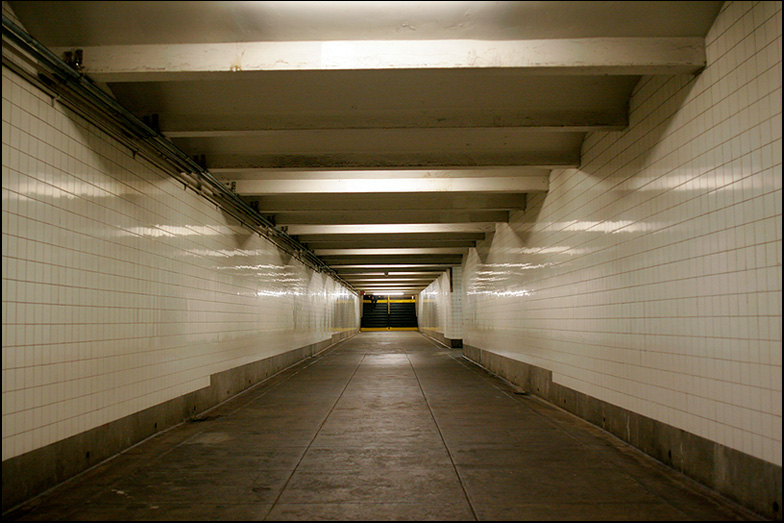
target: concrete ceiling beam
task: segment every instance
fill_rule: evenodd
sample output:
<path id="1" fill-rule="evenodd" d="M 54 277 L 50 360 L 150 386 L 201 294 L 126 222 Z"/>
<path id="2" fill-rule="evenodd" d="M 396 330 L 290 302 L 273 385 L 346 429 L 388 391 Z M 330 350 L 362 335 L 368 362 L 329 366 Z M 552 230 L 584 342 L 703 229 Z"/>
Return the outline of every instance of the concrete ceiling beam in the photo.
<path id="1" fill-rule="evenodd" d="M 343 278 L 347 281 L 352 282 L 372 282 L 372 281 L 392 283 L 409 282 L 416 282 L 420 283 L 433 281 L 433 279 L 437 277 L 437 273 L 430 273 L 429 275 L 418 277 L 402 276 L 393 274 L 389 276 L 369 276 L 365 274 L 347 275 Z"/>
<path id="2" fill-rule="evenodd" d="M 419 278 L 431 280 L 446 270 L 445 268 L 435 268 L 428 270 L 421 269 L 419 270 L 395 269 L 394 268 L 380 269 L 367 268 L 365 269 L 344 269 L 339 270 L 345 279 L 358 278 L 370 278 L 374 277 L 379 278 L 384 277 L 384 278 L 393 276 L 398 277 L 404 277 Z"/>
<path id="3" fill-rule="evenodd" d="M 341 129 L 358 131 L 379 130 L 388 136 L 395 131 L 422 129 L 475 129 L 479 132 L 520 128 L 530 132 L 584 132 L 596 130 L 620 130 L 628 125 L 628 97 L 638 80 L 638 76 L 532 76 L 515 69 L 422 69 L 418 70 L 393 70 L 274 72 L 265 73 L 262 81 L 201 81 L 110 84 L 129 110 L 141 116 L 157 113 L 159 130 L 173 140 L 192 138 L 270 140 L 277 133 L 300 131 L 331 133 Z M 217 104 L 213 100 L 227 100 Z"/>
<path id="4" fill-rule="evenodd" d="M 288 234 L 304 238 L 313 238 L 354 237 L 366 237 L 377 234 L 392 238 L 402 235 L 411 235 L 415 237 L 422 234 L 438 234 L 439 238 L 443 234 L 449 235 L 462 234 L 483 235 L 494 230 L 495 222 L 476 222 L 478 223 L 408 224 L 380 224 L 324 225 L 290 225 L 287 229 Z"/>
<path id="5" fill-rule="evenodd" d="M 351 170 L 355 169 L 378 170 L 443 170 L 447 168 L 486 168 L 492 166 L 520 166 L 544 168 L 554 166 L 573 167 L 578 165 L 585 132 L 546 132 L 520 128 L 465 128 L 354 129 L 346 128 L 325 130 L 270 131 L 250 137 L 201 137 L 181 138 L 173 140 L 176 146 L 192 155 L 204 155 L 207 169 L 280 169 Z"/>
<path id="6" fill-rule="evenodd" d="M 544 168 L 577 168 L 580 163 L 580 146 L 585 133 L 540 133 L 550 135 L 564 135 L 569 137 L 568 142 L 557 148 L 537 147 L 535 139 L 525 146 L 517 147 L 513 144 L 496 141 L 494 150 L 484 143 L 470 144 L 456 142 L 443 149 L 437 142 L 417 136 L 422 129 L 412 130 L 409 137 L 397 137 L 400 143 L 409 142 L 403 147 L 395 147 L 395 150 L 349 151 L 341 152 L 345 146 L 354 147 L 358 143 L 351 138 L 339 139 L 333 151 L 305 150 L 301 152 L 272 150 L 271 142 L 264 147 L 269 147 L 270 151 L 258 150 L 246 153 L 233 153 L 219 145 L 181 144 L 174 142 L 184 151 L 203 151 L 197 154 L 205 154 L 208 170 L 219 169 L 278 168 L 329 168 L 370 169 L 441 168 L 445 166 L 472 168 L 505 165 L 534 166 Z M 420 151 L 422 143 L 430 144 L 433 149 Z M 344 134 L 343 130 L 334 134 Z M 288 145 L 297 142 L 293 139 Z"/>
<path id="7" fill-rule="evenodd" d="M 349 262 L 336 263 L 332 268 L 337 272 L 341 274 L 355 274 L 364 273 L 371 274 L 380 273 L 382 274 L 387 273 L 391 274 L 396 273 L 406 273 L 410 272 L 417 273 L 441 273 L 455 266 L 450 263 L 430 263 L 426 262 L 420 263 L 380 263 L 377 259 L 375 263 L 365 263 L 361 264 Z"/>
<path id="8" fill-rule="evenodd" d="M 705 45 L 702 37 L 598 37 L 584 38 L 532 40 L 389 40 L 249 42 L 131 45 L 111 45 L 83 47 L 84 72 L 97 82 L 121 82 L 170 81 L 246 78 L 260 72 L 293 70 L 300 71 L 375 69 L 449 69 L 508 68 L 523 69 L 535 75 L 622 75 L 685 74 L 697 72 L 705 65 Z M 71 47 L 52 49 L 59 54 L 70 51 Z"/>
<path id="9" fill-rule="evenodd" d="M 385 193 L 367 194 L 363 193 L 331 194 L 287 194 L 272 196 L 255 196 L 246 198 L 252 202 L 258 202 L 258 209 L 261 214 L 272 214 L 298 212 L 326 212 L 333 215 L 343 212 L 372 211 L 378 212 L 387 211 L 396 211 L 389 215 L 391 221 L 396 223 L 405 220 L 405 214 L 411 211 L 474 211 L 491 210 L 500 211 L 525 209 L 526 203 L 526 193 L 444 192 L 430 193 Z"/>
<path id="10" fill-rule="evenodd" d="M 468 249 L 476 246 L 476 240 L 455 240 L 443 239 L 421 240 L 400 240 L 392 239 L 368 240 L 358 239 L 332 242 L 330 241 L 305 241 L 300 238 L 296 238 L 299 242 L 304 244 L 310 249 L 316 250 L 350 248 L 370 249 L 381 248 L 436 248 L 440 247 L 459 248 Z"/>
<path id="11" fill-rule="evenodd" d="M 499 177 L 432 178 L 356 179 L 311 179 L 241 180 L 231 181 L 237 193 L 244 196 L 284 194 L 375 193 L 394 193 L 459 192 L 475 192 L 486 193 L 548 191 L 549 175 L 539 175 L 537 176 Z"/>
<path id="12" fill-rule="evenodd" d="M 368 248 L 322 249 L 318 249 L 313 252 L 318 256 L 381 256 L 412 255 L 461 255 L 467 252 L 467 248 L 443 247 L 436 247 L 432 248 Z"/>
<path id="13" fill-rule="evenodd" d="M 486 166 L 477 168 L 403 169 L 399 170 L 393 169 L 355 169 L 351 170 L 331 169 L 266 169 L 262 168 L 244 169 L 212 168 L 209 172 L 218 179 L 227 182 L 235 180 L 375 180 L 406 179 L 451 179 L 474 178 L 527 177 L 536 177 L 549 176 L 551 170 L 547 168 L 512 165 L 510 166 Z"/>
<path id="14" fill-rule="evenodd" d="M 299 241 L 305 243 L 349 242 L 364 241 L 368 242 L 379 241 L 479 241 L 485 238 L 485 232 L 440 232 L 425 232 L 409 233 L 405 232 L 393 233 L 337 234 L 317 234 L 301 235 L 297 236 Z"/>
<path id="15" fill-rule="evenodd" d="M 426 287 L 407 288 L 393 289 L 377 289 L 370 287 L 369 288 L 357 289 L 363 292 L 367 295 L 372 295 L 385 296 L 390 293 L 394 293 L 393 298 L 394 300 L 396 296 L 404 297 L 418 294 L 423 291 Z"/>
<path id="16" fill-rule="evenodd" d="M 406 225 L 427 226 L 431 224 L 467 224 L 472 225 L 484 223 L 508 222 L 509 212 L 505 210 L 447 209 L 429 209 L 423 210 L 405 209 L 405 213 L 398 210 L 370 210 L 344 210 L 328 212 L 300 210 L 296 211 L 278 211 L 272 216 L 277 225 L 284 227 L 323 225 L 354 226 L 354 224 L 373 225 L 402 224 Z M 262 214 L 268 215 L 272 214 L 261 210 Z"/>
<path id="17" fill-rule="evenodd" d="M 626 107 L 585 110 L 574 109 L 570 110 L 552 109 L 548 111 L 518 110 L 500 117 L 494 114 L 473 114 L 436 117 L 413 115 L 406 120 L 401 118 L 386 122 L 376 117 L 363 116 L 355 119 L 343 116 L 332 121 L 323 117 L 319 120 L 262 121 L 255 115 L 240 123 L 240 129 L 230 129 L 230 123 L 213 120 L 209 122 L 199 122 L 197 118 L 181 119 L 171 115 L 165 116 L 166 126 L 161 129 L 161 133 L 173 140 L 185 138 L 232 138 L 249 139 L 268 136 L 275 132 L 298 131 L 326 132 L 335 133 L 345 129 L 358 130 L 376 129 L 383 131 L 414 129 L 463 129 L 470 128 L 479 131 L 523 128 L 530 131 L 557 132 L 579 132 L 623 130 L 629 125 Z"/>
<path id="18" fill-rule="evenodd" d="M 405 281 L 401 281 L 398 283 L 412 286 L 428 286 L 440 276 L 435 272 L 430 279 L 424 280 Z M 349 282 L 353 286 L 359 286 L 366 287 L 380 282 L 365 280 L 344 280 Z M 396 280 L 388 280 L 393 282 Z"/>
<path id="19" fill-rule="evenodd" d="M 459 266 L 462 261 L 462 254 L 418 254 L 374 255 L 360 255 L 325 255 L 319 256 L 324 262 L 339 272 L 339 266 L 344 265 L 355 266 L 360 265 L 407 266 L 425 264 L 436 264 L 448 266 Z"/>

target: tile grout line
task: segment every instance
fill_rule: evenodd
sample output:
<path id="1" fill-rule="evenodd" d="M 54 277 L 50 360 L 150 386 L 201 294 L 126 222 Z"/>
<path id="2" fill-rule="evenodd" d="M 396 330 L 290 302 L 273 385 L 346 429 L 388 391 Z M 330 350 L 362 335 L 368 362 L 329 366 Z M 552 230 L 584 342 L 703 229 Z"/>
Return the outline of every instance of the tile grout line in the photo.
<path id="1" fill-rule="evenodd" d="M 474 507 L 467 492 L 465 484 L 454 461 L 452 454 L 446 442 L 441 429 L 435 417 L 430 404 L 422 386 L 420 379 L 410 358 L 408 350 L 404 349 L 406 357 L 417 381 L 417 383 L 424 399 L 431 417 L 440 437 L 456 475 L 462 491 L 475 521 L 479 520 Z"/>
<path id="2" fill-rule="evenodd" d="M 289 476 L 276 497 L 263 517 L 261 521 L 266 521 L 273 509 L 278 505 L 279 501 L 294 475 L 298 469 L 301 463 L 313 444 L 327 420 L 332 413 L 356 374 L 367 354 L 367 350 L 356 366 L 350 377 L 348 378 L 344 387 L 333 404 L 329 411 L 319 425 L 313 437 L 307 446 L 289 475 Z"/>

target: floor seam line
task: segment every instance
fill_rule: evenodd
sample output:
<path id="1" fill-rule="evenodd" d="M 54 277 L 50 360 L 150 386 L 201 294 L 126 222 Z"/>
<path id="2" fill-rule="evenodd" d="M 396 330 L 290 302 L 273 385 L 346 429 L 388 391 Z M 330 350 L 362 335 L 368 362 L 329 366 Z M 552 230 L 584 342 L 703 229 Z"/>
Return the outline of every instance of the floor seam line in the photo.
<path id="1" fill-rule="evenodd" d="M 446 442 L 441 429 L 435 417 L 430 404 L 423 388 L 418 374 L 409 356 L 408 350 L 405 350 L 406 357 L 413 372 L 428 409 L 428 410 L 441 439 L 459 483 L 462 491 L 475 521 L 479 520 L 475 509 L 467 492 L 465 484 L 455 463 L 451 452 Z"/>
<path id="2" fill-rule="evenodd" d="M 355 368 L 338 397 L 319 425 L 313 437 L 306 447 L 290 474 L 274 501 L 270 505 L 269 510 L 264 514 L 263 521 L 266 521 L 269 515 L 278 504 L 281 497 L 308 452 L 316 439 L 327 420 L 332 413 L 359 369 L 367 353 L 366 352 L 357 364 Z"/>

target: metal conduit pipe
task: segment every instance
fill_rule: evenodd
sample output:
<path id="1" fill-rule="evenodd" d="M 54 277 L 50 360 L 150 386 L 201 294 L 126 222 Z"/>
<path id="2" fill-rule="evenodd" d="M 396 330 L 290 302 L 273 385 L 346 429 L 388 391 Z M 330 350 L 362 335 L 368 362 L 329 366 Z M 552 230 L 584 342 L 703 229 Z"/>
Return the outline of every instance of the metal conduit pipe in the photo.
<path id="1" fill-rule="evenodd" d="M 123 132 L 139 140 L 166 161 L 175 177 L 201 195 L 224 209 L 242 224 L 271 241 L 278 247 L 316 271 L 326 273 L 354 293 L 359 294 L 353 286 L 344 280 L 330 267 L 304 246 L 258 213 L 224 185 L 161 134 L 142 122 L 84 75 L 74 69 L 19 27 L 3 14 L 3 37 L 35 60 L 29 63 L 39 70 L 38 79 L 50 90 L 61 96 L 76 98 L 88 104 L 102 116 L 118 126 Z M 42 75 L 43 71 L 52 76 Z"/>

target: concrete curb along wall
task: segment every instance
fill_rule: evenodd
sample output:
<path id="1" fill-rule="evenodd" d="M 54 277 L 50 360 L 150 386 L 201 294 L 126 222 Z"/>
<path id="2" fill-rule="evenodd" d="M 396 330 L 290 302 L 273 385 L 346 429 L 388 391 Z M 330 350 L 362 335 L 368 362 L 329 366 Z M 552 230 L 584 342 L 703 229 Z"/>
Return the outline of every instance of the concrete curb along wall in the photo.
<path id="1" fill-rule="evenodd" d="M 463 339 L 457 339 L 447 338 L 444 334 L 433 329 L 421 328 L 418 331 L 427 337 L 431 338 L 448 347 L 453 348 L 463 348 Z"/>
<path id="2" fill-rule="evenodd" d="M 782 494 L 782 468 L 776 465 L 666 424 L 613 405 L 553 382 L 551 371 L 508 358 L 470 345 L 465 345 L 463 354 L 466 358 L 531 393 L 590 422 L 665 464 L 768 518 L 781 520 Z"/>
<path id="3" fill-rule="evenodd" d="M 191 418 L 195 417 L 292 366 L 317 355 L 338 343 L 355 335 L 359 331 L 345 331 L 334 335 L 329 339 L 218 373 L 210 376 L 210 386 L 135 413 L 112 422 L 4 461 L 2 465 L 2 506 L 4 512 L 106 460 L 144 440 Z"/>

